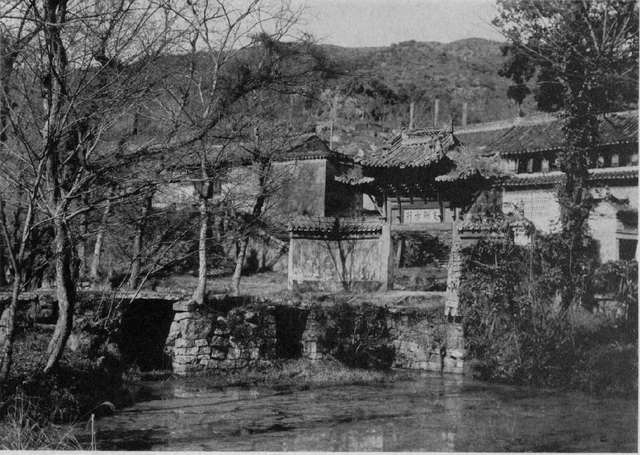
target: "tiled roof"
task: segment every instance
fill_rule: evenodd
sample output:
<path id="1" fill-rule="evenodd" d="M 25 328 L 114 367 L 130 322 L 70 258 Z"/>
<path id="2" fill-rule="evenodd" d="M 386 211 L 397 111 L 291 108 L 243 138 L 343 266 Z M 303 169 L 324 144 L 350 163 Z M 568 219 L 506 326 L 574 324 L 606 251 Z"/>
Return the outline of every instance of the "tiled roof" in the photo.
<path id="1" fill-rule="evenodd" d="M 469 148 L 461 145 L 448 153 L 447 157 L 452 160 L 455 165 L 451 171 L 446 174 L 437 176 L 435 180 L 439 182 L 452 182 L 472 179 L 475 177 L 487 179 L 496 179 L 504 175 L 502 163 L 499 156 L 495 154 L 488 155 L 480 150 L 480 152 L 475 148 Z"/>
<path id="2" fill-rule="evenodd" d="M 335 181 L 349 185 L 355 186 L 360 185 L 373 183 L 376 180 L 372 177 L 353 176 L 348 174 L 343 175 L 339 175 L 334 177 Z"/>
<path id="3" fill-rule="evenodd" d="M 283 152 L 278 154 L 274 157 L 274 161 L 308 160 L 325 158 L 326 159 L 334 158 L 343 161 L 351 161 L 351 158 L 346 155 L 334 151 L 330 149 L 327 143 L 314 134 L 308 134 L 294 138 L 282 147 Z"/>
<path id="4" fill-rule="evenodd" d="M 312 234 L 329 234 L 333 233 L 348 234 L 376 233 L 382 231 L 383 221 L 375 221 L 359 219 L 332 218 L 320 217 L 315 218 L 298 218 L 290 221 L 287 230 L 294 233 L 299 234 L 305 233 Z"/>
<path id="5" fill-rule="evenodd" d="M 508 125 L 502 124 L 499 129 L 481 130 L 465 130 L 455 131 L 454 134 L 461 143 L 467 146 L 475 146 L 482 150 L 486 149 L 487 145 L 493 144 L 508 131 L 512 129 L 514 125 Z"/>
<path id="6" fill-rule="evenodd" d="M 455 132 L 455 136 L 465 145 L 474 145 L 486 151 L 497 152 L 504 156 L 561 149 L 564 140 L 563 119 L 545 118 L 544 119 L 514 123 L 510 125 L 501 124 L 492 129 L 472 128 Z M 637 112 L 631 111 L 604 115 L 600 121 L 600 139 L 602 145 L 611 145 L 638 142 L 638 119 Z"/>
<path id="7" fill-rule="evenodd" d="M 356 162 L 372 167 L 425 167 L 437 162 L 445 157 L 447 151 L 459 144 L 451 131 L 433 130 L 420 131 L 404 132 L 393 140 L 390 145 L 375 151 L 363 157 L 355 158 Z"/>
<path id="8" fill-rule="evenodd" d="M 558 171 L 544 173 L 516 174 L 512 175 L 505 183 L 505 187 L 528 186 L 542 186 L 554 184 L 560 181 L 563 177 L 565 173 Z M 597 181 L 624 180 L 636 180 L 637 186 L 638 172 L 638 166 L 626 166 L 628 167 L 610 168 L 599 168 L 589 170 L 592 180 Z"/>
<path id="9" fill-rule="evenodd" d="M 313 133 L 307 134 L 275 136 L 265 141 L 264 150 L 265 156 L 269 157 L 272 162 L 281 162 L 297 160 L 326 159 L 336 159 L 340 161 L 352 162 L 351 158 L 346 155 L 334 151 L 329 148 L 326 142 Z M 220 162 L 227 162 L 235 165 L 251 163 L 254 158 L 252 153 L 254 145 L 249 142 L 239 143 L 231 142 L 224 145 L 217 145 L 212 147 L 210 152 L 210 160 Z M 196 155 L 197 160 L 194 160 L 194 165 L 200 167 L 198 155 Z"/>

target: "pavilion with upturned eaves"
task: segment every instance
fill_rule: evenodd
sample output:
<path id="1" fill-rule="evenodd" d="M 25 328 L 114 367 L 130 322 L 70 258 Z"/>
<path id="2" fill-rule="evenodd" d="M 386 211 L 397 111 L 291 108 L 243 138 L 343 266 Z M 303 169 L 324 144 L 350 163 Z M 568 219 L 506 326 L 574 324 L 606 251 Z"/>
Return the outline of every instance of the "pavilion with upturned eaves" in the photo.
<path id="1" fill-rule="evenodd" d="M 380 231 L 380 241 L 387 245 L 391 241 L 382 237 L 397 232 L 420 232 L 447 231 L 451 234 L 451 253 L 447 279 L 446 312 L 453 316 L 457 316 L 461 243 L 459 239 L 459 221 L 482 192 L 490 187 L 497 174 L 497 162 L 492 158 L 479 155 L 464 148 L 450 128 L 415 131 L 404 131 L 386 146 L 368 155 L 355 158 L 356 165 L 346 173 L 335 177 L 338 182 L 357 188 L 357 191 L 370 196 L 386 229 Z M 321 247 L 314 243 L 315 256 L 319 255 L 318 251 L 340 252 L 340 245 L 329 246 L 329 233 L 333 233 L 332 242 L 339 241 L 340 221 L 336 220 L 335 226 L 328 220 L 316 220 L 314 232 L 323 234 Z M 293 222 L 290 228 L 292 242 L 290 253 L 297 264 L 305 263 L 304 255 L 293 241 L 304 237 L 304 232 Z M 292 286 L 308 289 L 313 283 L 311 273 L 311 269 L 307 272 L 301 271 Z M 393 261 L 388 260 L 389 248 L 379 248 L 381 256 L 372 262 L 383 262 L 393 268 Z M 378 286 L 378 290 L 391 290 L 392 279 Z M 326 253 L 328 258 L 339 257 L 338 253 Z M 375 258 L 369 249 L 369 261 Z M 376 271 L 383 277 L 394 274 L 386 274 Z M 317 280 L 317 286 L 326 285 Z M 406 222 L 409 216 L 413 222 Z M 352 246 L 351 251 L 359 251 Z M 364 269 L 363 276 L 368 276 Z"/>

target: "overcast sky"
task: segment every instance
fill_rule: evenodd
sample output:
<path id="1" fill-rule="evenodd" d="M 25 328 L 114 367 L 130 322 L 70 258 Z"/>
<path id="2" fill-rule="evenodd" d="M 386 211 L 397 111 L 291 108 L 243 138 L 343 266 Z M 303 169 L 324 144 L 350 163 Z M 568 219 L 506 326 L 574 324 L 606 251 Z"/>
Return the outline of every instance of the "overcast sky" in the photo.
<path id="1" fill-rule="evenodd" d="M 495 14 L 495 0 L 292 0 L 293 6 L 307 4 L 303 28 L 310 32 L 323 43 L 351 47 L 374 46 L 385 46 L 407 40 L 449 42 L 465 38 L 477 37 L 503 41 L 502 37 L 490 24 L 492 18 Z"/>

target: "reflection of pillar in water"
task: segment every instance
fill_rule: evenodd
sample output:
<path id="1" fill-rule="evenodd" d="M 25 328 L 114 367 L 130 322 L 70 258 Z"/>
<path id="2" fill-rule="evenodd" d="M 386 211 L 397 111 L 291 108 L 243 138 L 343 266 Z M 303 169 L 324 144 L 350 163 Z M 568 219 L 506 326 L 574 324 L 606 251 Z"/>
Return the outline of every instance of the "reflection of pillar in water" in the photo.
<path id="1" fill-rule="evenodd" d="M 441 451 L 446 452 L 451 451 L 451 452 L 455 451 L 455 433 L 453 432 L 441 432 L 442 441 L 442 445 L 440 448 Z"/>
<path id="2" fill-rule="evenodd" d="M 459 428 L 463 428 L 464 423 L 463 408 L 464 407 L 463 402 L 457 394 L 453 394 L 452 396 L 445 394 L 442 403 L 449 421 L 449 431 L 442 432 L 443 451 L 455 451 L 455 445 L 457 429 Z M 463 382 L 463 375 L 450 375 L 447 378 L 446 388 L 449 390 L 460 388 Z"/>
<path id="3" fill-rule="evenodd" d="M 343 436 L 345 437 L 342 450 L 349 451 L 356 451 L 360 452 L 369 451 L 380 451 L 384 450 L 384 439 L 383 432 L 375 428 L 352 428 Z"/>

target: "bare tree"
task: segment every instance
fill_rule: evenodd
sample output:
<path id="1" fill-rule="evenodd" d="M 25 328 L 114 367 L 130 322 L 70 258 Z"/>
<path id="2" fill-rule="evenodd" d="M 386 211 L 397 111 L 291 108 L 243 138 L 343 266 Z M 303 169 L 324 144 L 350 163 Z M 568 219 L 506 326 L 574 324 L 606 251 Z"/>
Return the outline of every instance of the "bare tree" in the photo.
<path id="1" fill-rule="evenodd" d="M 152 167 L 161 170 L 188 146 L 206 138 L 236 103 L 248 94 L 269 86 L 284 90 L 316 71 L 320 59 L 308 41 L 283 43 L 298 17 L 285 2 L 274 0 L 220 1 L 216 2 L 168 0 L 162 1 L 115 0 L 92 2 L 78 0 L 9 0 L 0 6 L 3 42 L 2 61 L 2 131 L 10 145 L 3 149 L 2 176 L 11 175 L 11 166 L 22 165 L 25 170 L 13 188 L 27 189 L 27 214 L 23 214 L 21 243 L 28 243 L 35 212 L 53 228 L 55 280 L 60 315 L 48 349 L 45 372 L 57 365 L 71 330 L 72 317 L 76 299 L 76 283 L 71 270 L 72 257 L 71 220 L 101 205 L 107 192 L 96 189 L 107 177 L 116 181 L 138 169 Z M 0 329 L 10 346 L 11 320 Z M 196 61 L 195 70 L 185 72 L 183 62 Z M 154 174 L 140 174 L 139 178 L 145 179 Z M 9 366 L 10 356 L 2 359 Z"/>

